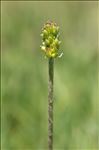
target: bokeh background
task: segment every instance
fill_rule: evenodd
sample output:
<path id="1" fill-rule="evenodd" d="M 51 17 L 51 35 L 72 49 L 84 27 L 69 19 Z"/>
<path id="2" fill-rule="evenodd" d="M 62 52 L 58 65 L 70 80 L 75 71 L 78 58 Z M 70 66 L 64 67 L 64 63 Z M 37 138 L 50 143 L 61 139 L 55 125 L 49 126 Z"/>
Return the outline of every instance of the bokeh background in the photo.
<path id="1" fill-rule="evenodd" d="M 41 39 L 40 35 L 43 24 L 48 20 L 55 21 L 60 27 L 60 38 L 62 42 L 60 50 L 64 52 L 64 57 L 55 59 L 54 86 L 54 150 L 98 150 L 98 103 L 98 91 L 97 87 L 98 69 L 98 19 L 97 21 L 98 13 L 98 2 L 73 2 L 41 1 L 43 2 L 23 1 L 20 2 L 16 1 L 6 1 L 1 4 L 2 11 L 1 9 L 2 49 L 2 108 L 2 123 L 1 121 L 2 129 L 2 150 L 47 150 L 48 128 L 48 104 L 47 100 L 48 92 L 48 60 L 44 58 L 42 51 L 40 49 Z"/>

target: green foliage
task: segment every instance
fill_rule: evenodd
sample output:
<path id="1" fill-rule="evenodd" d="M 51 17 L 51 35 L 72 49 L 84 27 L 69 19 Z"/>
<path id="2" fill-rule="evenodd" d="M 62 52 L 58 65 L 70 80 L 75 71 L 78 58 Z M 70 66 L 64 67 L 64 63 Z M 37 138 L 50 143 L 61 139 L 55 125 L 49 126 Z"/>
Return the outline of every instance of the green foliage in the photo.
<path id="1" fill-rule="evenodd" d="M 61 48 L 64 52 L 62 59 L 56 58 L 55 61 L 54 84 L 54 150 L 69 150 L 98 150 L 98 123 L 97 125 L 98 120 L 97 91 L 97 80 L 98 72 L 97 65 L 98 61 L 97 46 L 97 2 L 32 2 L 17 2 L 6 2 L 2 2 L 2 150 L 33 150 L 47 150 L 47 145 L 48 131 L 47 127 L 48 122 L 47 118 L 48 118 L 47 106 L 48 106 L 47 98 L 48 88 L 47 90 L 48 82 L 47 84 L 48 78 L 47 61 L 40 53 L 40 49 L 39 47 L 41 40 L 40 36 L 42 24 L 48 19 L 53 20 L 61 27 L 60 36 L 62 43 Z"/>

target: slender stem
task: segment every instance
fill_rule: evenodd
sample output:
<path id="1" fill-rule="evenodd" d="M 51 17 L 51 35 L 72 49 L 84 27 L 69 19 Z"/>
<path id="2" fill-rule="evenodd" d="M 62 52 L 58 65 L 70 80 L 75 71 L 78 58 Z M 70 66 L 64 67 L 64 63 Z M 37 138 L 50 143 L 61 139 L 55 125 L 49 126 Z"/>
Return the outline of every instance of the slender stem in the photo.
<path id="1" fill-rule="evenodd" d="M 48 90 L 48 148 L 49 150 L 53 150 L 53 84 L 54 70 L 54 59 L 53 58 L 49 58 L 48 69 L 49 67 L 49 75 Z"/>

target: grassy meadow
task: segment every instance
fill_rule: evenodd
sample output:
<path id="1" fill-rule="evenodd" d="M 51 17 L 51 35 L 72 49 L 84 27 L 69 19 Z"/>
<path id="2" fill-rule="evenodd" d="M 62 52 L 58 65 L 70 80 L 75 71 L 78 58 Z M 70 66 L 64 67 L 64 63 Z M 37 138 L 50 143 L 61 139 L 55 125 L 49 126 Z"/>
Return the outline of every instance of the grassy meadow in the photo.
<path id="1" fill-rule="evenodd" d="M 62 41 L 60 49 L 64 54 L 62 58 L 55 58 L 54 83 L 54 150 L 98 150 L 98 137 L 99 133 L 98 120 L 98 88 L 97 84 L 98 70 L 98 34 L 97 36 L 98 24 L 97 20 L 98 14 L 98 2 L 83 2 L 39 1 L 2 1 L 1 8 L 1 31 L 2 53 L 2 73 L 1 71 L 2 79 L 1 83 L 2 97 L 1 107 L 2 143 L 2 150 L 47 150 L 48 130 L 48 60 L 44 58 L 44 53 L 40 50 L 41 40 L 41 29 L 44 23 L 48 20 L 55 21 L 60 27 L 60 40 Z"/>

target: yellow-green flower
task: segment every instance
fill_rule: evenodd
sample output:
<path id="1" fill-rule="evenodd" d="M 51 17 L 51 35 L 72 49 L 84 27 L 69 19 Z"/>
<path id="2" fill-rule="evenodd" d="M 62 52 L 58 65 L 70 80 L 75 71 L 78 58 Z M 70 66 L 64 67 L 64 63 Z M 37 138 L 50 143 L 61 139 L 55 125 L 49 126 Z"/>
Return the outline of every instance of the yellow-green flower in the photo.
<path id="1" fill-rule="evenodd" d="M 42 29 L 42 34 L 41 32 L 42 40 L 41 50 L 44 51 L 45 55 L 49 58 L 54 58 L 58 56 L 59 55 L 59 51 L 60 43 L 61 43 L 59 39 L 59 28 L 56 24 L 56 23 L 48 21 L 45 25 L 44 23 L 44 27 Z"/>

